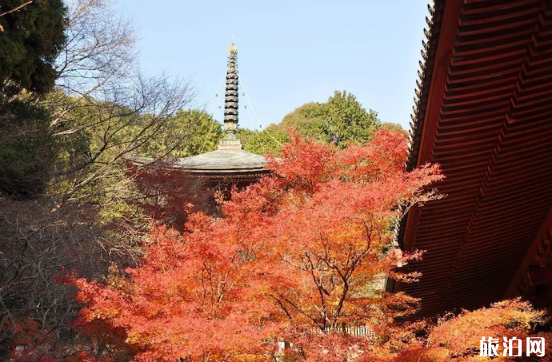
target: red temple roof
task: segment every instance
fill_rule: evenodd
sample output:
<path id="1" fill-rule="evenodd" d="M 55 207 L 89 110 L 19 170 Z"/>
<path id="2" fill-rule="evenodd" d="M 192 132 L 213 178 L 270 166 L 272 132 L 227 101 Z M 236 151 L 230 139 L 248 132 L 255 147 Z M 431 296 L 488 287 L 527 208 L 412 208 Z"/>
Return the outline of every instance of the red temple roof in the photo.
<path id="1" fill-rule="evenodd" d="M 474 309 L 519 293 L 534 294 L 537 287 L 528 277 L 531 267 L 546 268 L 547 256 L 536 256 L 547 239 L 549 252 L 552 198 L 552 0 L 437 0 L 430 8 L 419 81 L 411 135 L 411 147 L 408 164 L 409 169 L 428 163 L 440 163 L 447 179 L 434 186 L 448 197 L 428 203 L 423 208 L 413 208 L 403 221 L 399 233 L 399 243 L 404 250 L 419 249 L 427 250 L 423 261 L 406 266 L 410 270 L 422 271 L 420 283 L 393 287 L 422 299 L 422 309 L 418 316 L 425 317 L 460 308 Z M 542 284 L 541 292 L 550 293 L 550 288 Z"/>

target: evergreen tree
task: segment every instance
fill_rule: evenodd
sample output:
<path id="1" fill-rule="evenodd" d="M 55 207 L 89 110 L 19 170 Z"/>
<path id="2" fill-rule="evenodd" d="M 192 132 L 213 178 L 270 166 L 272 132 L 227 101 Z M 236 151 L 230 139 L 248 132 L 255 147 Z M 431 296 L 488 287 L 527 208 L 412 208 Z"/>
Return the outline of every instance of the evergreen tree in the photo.
<path id="1" fill-rule="evenodd" d="M 23 0 L 6 0 L 2 2 L 0 13 L 5 14 L 0 17 L 0 25 L 3 29 L 0 38 L 0 87 L 1 93 L 11 96 L 24 89 L 41 94 L 48 92 L 53 86 L 58 74 L 54 69 L 54 63 L 65 42 L 64 32 L 66 21 L 66 9 L 61 0 L 35 0 L 15 11 L 9 12 L 24 4 Z"/>
<path id="2" fill-rule="evenodd" d="M 338 144 L 345 142 L 360 143 L 365 143 L 371 139 L 374 132 L 378 127 L 380 123 L 377 117 L 377 112 L 371 110 L 367 111 L 356 99 L 354 95 L 345 91 L 335 91 L 334 95 L 322 106 L 322 111 L 323 123 L 322 128 L 325 135 Z"/>
<path id="3" fill-rule="evenodd" d="M 22 197 L 33 196 L 42 192 L 46 185 L 50 168 L 56 153 L 55 144 L 48 126 L 50 118 L 44 109 L 18 100 L 4 104 L 0 103 L 0 196 L 4 194 L 15 195 Z"/>

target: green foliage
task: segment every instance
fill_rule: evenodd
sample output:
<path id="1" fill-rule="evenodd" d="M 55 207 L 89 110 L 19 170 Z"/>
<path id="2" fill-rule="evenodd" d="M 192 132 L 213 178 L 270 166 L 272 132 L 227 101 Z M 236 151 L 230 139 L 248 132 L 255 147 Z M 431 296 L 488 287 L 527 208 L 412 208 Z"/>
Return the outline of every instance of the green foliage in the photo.
<path id="1" fill-rule="evenodd" d="M 158 158 L 163 156 L 174 157 L 185 157 L 199 154 L 215 150 L 217 147 L 219 139 L 223 136 L 222 127 L 211 115 L 202 111 L 194 110 L 185 110 L 179 109 L 176 114 L 168 119 L 166 125 L 153 137 L 135 152 L 141 156 Z"/>
<path id="2" fill-rule="evenodd" d="M 56 154 L 55 142 L 48 128 L 50 118 L 48 113 L 43 108 L 18 100 L 5 104 L 0 104 L 0 192 L 5 194 L 23 197 L 33 197 L 43 192 L 49 179 L 50 169 Z"/>
<path id="3" fill-rule="evenodd" d="M 323 127 L 323 131 L 326 136 L 337 138 L 337 142 L 341 145 L 346 142 L 359 143 L 364 144 L 370 140 L 374 131 L 378 128 L 380 122 L 377 118 L 377 113 L 371 110 L 367 111 L 362 106 L 356 99 L 354 95 L 345 91 L 340 92 L 336 91 L 322 107 Z"/>
<path id="4" fill-rule="evenodd" d="M 5 29 L 0 35 L 0 81 L 1 92 L 9 96 L 16 94 L 23 89 L 42 94 L 47 92 L 54 86 L 54 82 L 57 77 L 57 73 L 54 69 L 55 59 L 62 49 L 65 42 L 66 9 L 61 0 L 34 0 L 33 2 L 16 11 L 0 17 L 0 25 Z M 2 2 L 0 12 L 5 12 L 15 8 L 25 2 L 21 0 L 7 0 Z"/>
<path id="5" fill-rule="evenodd" d="M 325 108 L 325 104 L 311 102 L 304 104 L 285 116 L 279 126 L 286 129 L 293 128 L 297 130 L 303 137 L 313 137 L 327 142 L 329 138 L 324 130 Z"/>
<path id="6" fill-rule="evenodd" d="M 66 10 L 61 0 L 36 0 L 15 11 L 9 12 L 24 4 L 22 0 L 7 0 L 1 2 L 0 9 L 0 25 L 3 30 L 0 34 L 0 192 L 21 197 L 35 196 L 43 192 L 49 178 L 52 163 L 56 155 L 55 143 L 49 128 L 51 117 L 44 107 L 31 104 L 32 93 L 22 91 L 27 90 L 36 94 L 44 94 L 52 88 L 58 75 L 54 68 L 54 62 L 65 42 L 64 30 L 66 22 Z"/>
<path id="7" fill-rule="evenodd" d="M 58 141 L 60 152 L 56 162 L 57 178 L 51 191 L 73 199 L 85 199 L 103 204 L 107 195 L 113 194 L 106 199 L 113 199 L 121 189 L 115 186 L 126 178 L 124 160 L 130 154 L 155 158 L 184 157 L 214 150 L 222 134 L 221 125 L 208 114 L 197 110 L 177 110 L 174 115 L 143 114 L 138 111 L 109 102 L 99 101 L 89 97 L 69 97 L 60 92 L 55 92 L 48 95 L 47 103 L 51 108 L 53 113 L 60 113 L 56 107 L 69 111 L 63 112 L 63 118 L 53 123 L 52 127 Z"/>
<path id="8" fill-rule="evenodd" d="M 367 111 L 356 99 L 355 95 L 342 91 L 336 91 L 325 103 L 310 102 L 303 105 L 286 115 L 279 124 L 271 125 L 262 131 L 240 130 L 239 136 L 244 144 L 244 148 L 248 151 L 261 154 L 269 153 L 278 155 L 281 150 L 281 144 L 289 140 L 288 135 L 291 128 L 297 130 L 302 137 L 314 138 L 323 142 L 335 142 L 341 148 L 345 148 L 348 143 L 363 144 L 371 140 L 373 134 L 380 126 L 380 122 L 375 111 L 371 110 Z M 391 124 L 390 129 L 401 130 L 399 125 Z"/>
<path id="9" fill-rule="evenodd" d="M 282 128 L 277 125 L 272 124 L 261 131 L 245 129 L 239 129 L 237 133 L 238 136 L 242 142 L 244 150 L 254 153 L 264 155 L 270 154 L 271 155 L 279 155 L 282 149 L 283 144 L 288 140 L 287 135 Z"/>

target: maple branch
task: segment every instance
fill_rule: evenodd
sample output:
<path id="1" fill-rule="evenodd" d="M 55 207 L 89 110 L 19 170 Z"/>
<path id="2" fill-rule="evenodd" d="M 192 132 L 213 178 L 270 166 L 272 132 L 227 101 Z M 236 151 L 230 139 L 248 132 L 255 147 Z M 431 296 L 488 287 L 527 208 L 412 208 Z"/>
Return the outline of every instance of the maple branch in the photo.
<path id="1" fill-rule="evenodd" d="M 347 274 L 343 275 L 336 267 L 336 270 L 340 276 L 343 282 L 343 290 L 340 297 L 334 318 L 332 324 L 335 327 L 338 317 L 339 317 L 349 290 L 349 286 Z"/>
<path id="2" fill-rule="evenodd" d="M 268 295 L 271 297 L 278 303 L 290 320 L 292 320 L 293 319 L 291 315 L 288 311 L 284 304 L 283 304 L 281 300 L 272 295 Z"/>
<path id="3" fill-rule="evenodd" d="M 301 314 L 308 318 L 310 320 L 316 325 L 320 328 L 320 326 L 318 322 L 312 317 L 293 302 L 274 289 L 274 286 L 270 288 L 283 300 L 290 305 Z M 323 330 L 323 328 L 320 329 Z"/>
<path id="4" fill-rule="evenodd" d="M 359 217 L 353 217 L 353 219 L 359 220 L 363 225 L 365 229 L 366 233 L 366 242 L 367 242 L 366 246 L 362 252 L 360 254 L 357 259 L 364 259 L 370 250 L 370 249 L 372 242 L 373 224 L 368 225 L 365 220 Z"/>
<path id="5" fill-rule="evenodd" d="M 314 282 L 318 290 L 320 298 L 323 311 L 323 325 L 324 329 L 326 327 L 327 315 L 327 309 L 325 301 L 324 294 L 327 293 L 329 294 L 317 280 L 316 276 L 314 273 L 314 265 L 310 257 L 309 253 L 305 250 L 305 255 L 310 265 L 310 272 Z"/>

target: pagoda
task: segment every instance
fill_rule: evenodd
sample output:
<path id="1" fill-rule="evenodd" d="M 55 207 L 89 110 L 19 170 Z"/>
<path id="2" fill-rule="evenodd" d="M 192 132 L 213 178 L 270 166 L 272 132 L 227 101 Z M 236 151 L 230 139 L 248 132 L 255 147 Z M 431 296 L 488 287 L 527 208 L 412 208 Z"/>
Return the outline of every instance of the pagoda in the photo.
<path id="1" fill-rule="evenodd" d="M 224 118 L 225 136 L 219 141 L 218 150 L 194 156 L 174 159 L 157 159 L 142 157 L 133 157 L 128 159 L 129 168 L 134 172 L 137 181 L 149 195 L 148 199 L 150 203 L 147 207 L 153 210 L 153 217 L 168 223 L 178 228 L 183 226 L 186 219 L 186 215 L 181 206 L 188 204 L 195 205 L 193 211 L 202 211 L 211 215 L 219 215 L 220 211 L 219 205 L 220 197 L 228 198 L 232 187 L 243 188 L 257 181 L 269 172 L 266 168 L 266 159 L 262 156 L 243 150 L 241 140 L 237 137 L 236 132 L 239 121 L 238 113 L 239 97 L 239 75 L 237 67 L 237 48 L 233 43 L 229 48 L 224 107 Z"/>
<path id="2" fill-rule="evenodd" d="M 239 93 L 239 75 L 237 67 L 237 48 L 233 42 L 229 48 L 228 66 L 226 74 L 226 83 L 224 107 L 224 114 L 225 136 L 221 139 L 217 150 L 195 156 L 178 159 L 174 166 L 198 177 L 209 179 L 211 184 L 220 182 L 244 185 L 257 181 L 262 175 L 268 173 L 265 168 L 266 162 L 265 157 L 243 150 L 241 141 L 236 135 L 239 119 L 238 115 Z"/>
<path id="3" fill-rule="evenodd" d="M 233 42 L 228 50 L 229 52 L 226 79 L 224 110 L 224 116 L 225 136 L 219 141 L 218 150 L 194 156 L 160 162 L 163 168 L 182 172 L 195 179 L 202 179 L 208 187 L 227 185 L 236 185 L 241 188 L 257 181 L 262 176 L 268 173 L 266 167 L 266 159 L 262 156 L 243 150 L 242 144 L 236 133 L 239 121 L 238 111 L 239 99 L 239 75 L 237 65 L 238 49 Z M 131 160 L 138 166 L 148 166 L 156 161 L 150 158 L 136 157 Z"/>

